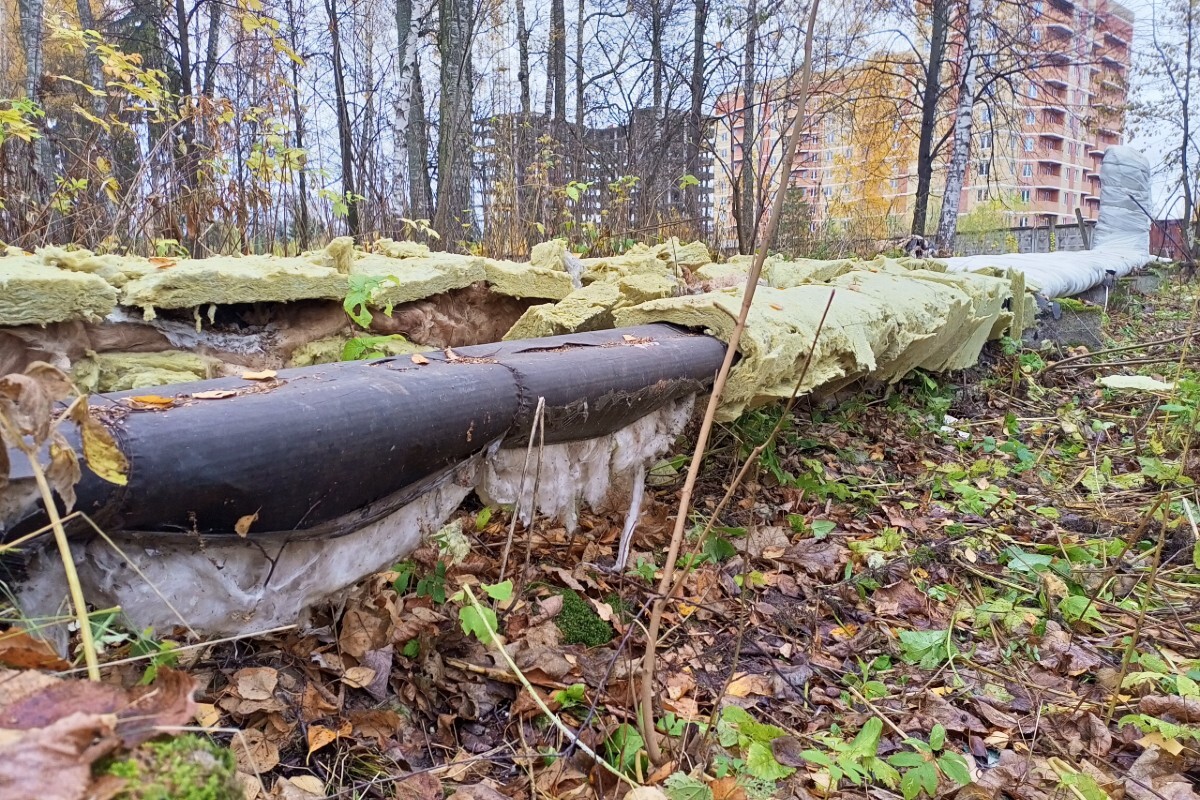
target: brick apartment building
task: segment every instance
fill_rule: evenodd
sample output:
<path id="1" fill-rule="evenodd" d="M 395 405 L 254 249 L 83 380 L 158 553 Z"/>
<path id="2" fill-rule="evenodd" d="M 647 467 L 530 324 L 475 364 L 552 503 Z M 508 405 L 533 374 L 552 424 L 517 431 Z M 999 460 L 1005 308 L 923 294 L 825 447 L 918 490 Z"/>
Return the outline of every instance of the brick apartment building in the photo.
<path id="1" fill-rule="evenodd" d="M 1134 14 L 1113 0 L 1031 0 L 1029 46 L 1038 48 L 1040 65 L 1016 82 L 1014 94 L 991 103 L 1009 108 L 1003 120 L 991 118 L 986 104 L 976 105 L 971 160 L 960 207 L 961 216 L 981 207 L 1001 208 L 1005 225 L 1024 226 L 1074 221 L 1077 206 L 1085 218 L 1095 219 L 1099 204 L 1099 164 L 1107 147 L 1122 141 Z M 916 181 L 916 135 L 892 132 L 915 130 L 914 103 L 896 103 L 890 130 L 870 131 L 881 122 L 879 110 L 864 122 L 860 107 L 836 102 L 854 89 L 854 76 L 836 76 L 810 98 L 810 127 L 803 135 L 788 186 L 807 203 L 813 229 L 827 222 L 858 223 L 845 215 L 857 204 L 863 207 L 859 217 L 875 223 L 872 235 L 895 235 L 908 230 Z M 735 179 L 741 167 L 745 109 L 740 91 L 718 97 L 714 113 L 716 119 L 713 194 L 714 230 L 726 245 L 734 245 L 732 217 Z M 784 113 L 789 114 L 785 82 L 777 81 L 759 88 L 759 133 L 753 154 L 760 184 L 772 189 L 779 183 Z M 944 165 L 937 165 L 932 186 L 935 198 L 944 182 Z M 983 52 L 996 30 L 985 23 Z M 905 90 L 895 81 L 896 97 Z"/>

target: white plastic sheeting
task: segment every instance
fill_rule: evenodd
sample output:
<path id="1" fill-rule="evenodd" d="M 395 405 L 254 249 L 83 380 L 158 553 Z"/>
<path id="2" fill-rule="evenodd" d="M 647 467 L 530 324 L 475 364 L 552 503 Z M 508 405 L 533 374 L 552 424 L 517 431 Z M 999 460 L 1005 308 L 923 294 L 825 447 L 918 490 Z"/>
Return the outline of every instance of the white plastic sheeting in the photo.
<path id="1" fill-rule="evenodd" d="M 120 606 L 133 630 L 152 628 L 161 632 L 186 624 L 202 636 L 237 635 L 305 621 L 308 610 L 371 573 L 381 571 L 409 555 L 427 535 L 438 530 L 472 490 L 494 503 L 512 503 L 531 494 L 536 464 L 530 463 L 524 495 L 519 494 L 526 450 L 500 449 L 473 459 L 448 473 L 438 484 L 395 512 L 342 537 L 308 538 L 280 534 L 242 538 L 118 532 L 109 536 L 122 553 L 98 536 L 72 549 L 85 596 L 97 607 Z M 609 435 L 575 442 L 546 445 L 541 451 L 541 479 L 537 494 L 538 512 L 576 525 L 580 506 L 600 507 L 635 490 L 631 482 L 664 454 L 689 421 L 695 398 L 688 395 Z M 29 558 L 28 577 L 18 589 L 18 605 L 30 619 L 57 616 L 67 591 L 62 565 L 51 540 Z M 528 521 L 529 509 L 523 502 L 520 514 Z"/>
<path id="2" fill-rule="evenodd" d="M 942 259 L 951 271 L 973 271 L 991 268 L 1011 268 L 1024 273 L 1028 287 L 1048 298 L 1073 296 L 1103 283 L 1109 274 L 1122 276 L 1149 263 L 1149 236 L 1151 221 L 1144 210 L 1150 206 L 1150 164 L 1139 151 L 1129 146 L 1113 146 L 1106 151 L 1100 170 L 1100 209 L 1091 250 L 973 256 Z"/>

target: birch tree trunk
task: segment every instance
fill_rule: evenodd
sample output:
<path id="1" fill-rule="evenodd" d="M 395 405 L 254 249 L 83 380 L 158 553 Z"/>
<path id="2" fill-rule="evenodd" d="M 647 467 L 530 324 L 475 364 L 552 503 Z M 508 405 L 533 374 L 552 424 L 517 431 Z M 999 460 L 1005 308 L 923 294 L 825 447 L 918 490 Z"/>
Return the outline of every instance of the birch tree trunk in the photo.
<path id="1" fill-rule="evenodd" d="M 25 90 L 27 99 L 41 104 L 40 87 L 43 70 L 44 36 L 44 19 L 45 9 L 44 0 L 18 0 L 19 27 L 26 65 L 25 76 Z M 51 167 L 52 155 L 49 149 L 49 142 L 44 138 L 32 142 L 33 170 L 31 189 L 35 203 L 43 202 L 52 184 Z"/>
<path id="2" fill-rule="evenodd" d="M 357 239 L 360 234 L 359 216 L 357 207 L 353 158 L 353 139 L 345 79 L 346 66 L 344 62 L 340 32 L 340 22 L 337 0 L 325 0 L 325 8 L 328 17 L 335 96 L 335 100 L 341 168 L 341 191 L 347 205 L 347 222 L 349 234 Z"/>
<path id="3" fill-rule="evenodd" d="M 307 191 L 306 155 L 297 168 L 298 188 L 297 186 L 298 218 L 295 227 L 295 235 L 299 249 L 303 250 L 308 249 L 311 230 Z M 305 147 L 305 119 L 300 97 L 300 65 L 289 59 L 291 75 L 290 97 L 292 108 L 294 131 L 294 142 L 296 149 L 303 152 Z M 299 31 L 295 5 L 296 0 L 287 0 L 285 7 L 288 19 L 289 45 L 295 53 L 299 51 Z"/>
<path id="4" fill-rule="evenodd" d="M 473 140 L 473 67 L 471 59 L 471 46 L 474 17 L 473 0 L 440 0 L 438 43 L 440 55 L 440 78 L 437 200 L 433 226 L 441 235 L 444 244 L 477 237 L 477 226 L 471 207 L 471 187 Z"/>
<path id="5" fill-rule="evenodd" d="M 529 54 L 529 40 L 530 32 L 526 24 L 524 0 L 515 0 L 518 53 L 518 80 L 520 88 L 520 96 L 521 110 L 523 121 L 528 121 L 532 110 L 531 103 Z"/>
<path id="6" fill-rule="evenodd" d="M 703 131 L 703 107 L 705 83 L 705 37 L 708 13 L 708 0 L 695 0 L 694 7 L 691 75 L 689 81 L 690 105 L 687 123 L 686 160 L 687 173 L 699 178 Z M 704 231 L 704 225 L 701 219 L 700 187 L 688 187 L 686 191 L 686 207 L 699 233 Z"/>
<path id="7" fill-rule="evenodd" d="M 740 204 L 735 217 L 740 253 L 745 254 L 753 252 L 756 240 L 758 213 L 756 181 L 756 165 L 754 156 L 757 134 L 756 126 L 757 116 L 756 112 L 755 81 L 756 70 L 755 59 L 758 25 L 757 0 L 748 0 L 745 53 L 742 93 L 743 119 L 741 171 L 739 183 Z"/>
<path id="8" fill-rule="evenodd" d="M 408 148 L 408 177 L 410 185 L 410 212 L 413 217 L 427 220 L 433 217 L 433 198 L 430 174 L 428 126 L 425 110 L 425 99 L 419 64 L 419 55 L 414 57 L 413 68 L 411 76 L 411 107 Z"/>
<path id="9" fill-rule="evenodd" d="M 969 0 L 966 10 L 963 32 L 963 63 L 961 69 L 962 76 L 958 89 L 959 93 L 954 124 L 952 152 L 948 168 L 937 233 L 936 248 L 940 255 L 951 256 L 954 245 L 962 191 L 968 167 L 972 130 L 974 97 L 976 89 L 976 54 L 979 20 L 982 10 L 982 0 Z"/>
<path id="10" fill-rule="evenodd" d="M 933 169 L 933 143 L 936 132 L 936 115 L 941 94 L 940 75 L 944 61 L 948 27 L 949 0 L 931 0 L 930 48 L 925 70 L 921 109 L 921 118 L 917 160 L 917 183 L 911 234 L 924 237 L 927 220 Z"/>

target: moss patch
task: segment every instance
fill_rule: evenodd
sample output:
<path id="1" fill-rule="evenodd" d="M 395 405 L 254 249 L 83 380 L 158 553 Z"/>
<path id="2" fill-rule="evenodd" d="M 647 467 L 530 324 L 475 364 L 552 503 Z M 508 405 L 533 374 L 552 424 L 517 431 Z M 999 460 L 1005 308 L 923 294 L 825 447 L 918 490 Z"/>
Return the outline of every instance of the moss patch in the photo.
<path id="1" fill-rule="evenodd" d="M 242 800 L 243 793 L 235 776 L 235 759 L 232 751 L 204 738 L 193 735 L 184 735 L 166 741 L 146 743 L 127 759 L 110 762 L 101 772 L 121 779 L 125 782 L 113 800 Z"/>
<path id="2" fill-rule="evenodd" d="M 573 590 L 564 590 L 560 592 L 563 600 L 562 609 L 555 619 L 555 623 L 562 633 L 565 644 L 581 644 L 591 647 L 601 646 L 611 641 L 615 634 L 610 624 L 602 620 L 589 603 Z"/>

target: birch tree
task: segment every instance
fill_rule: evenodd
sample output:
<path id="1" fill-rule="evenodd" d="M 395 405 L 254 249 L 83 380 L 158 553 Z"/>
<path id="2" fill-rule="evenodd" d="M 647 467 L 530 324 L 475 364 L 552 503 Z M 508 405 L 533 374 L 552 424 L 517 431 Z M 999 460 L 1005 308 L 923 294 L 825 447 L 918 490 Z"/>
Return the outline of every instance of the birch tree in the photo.
<path id="1" fill-rule="evenodd" d="M 947 168 L 947 174 L 937 232 L 936 247 L 939 252 L 949 256 L 952 252 L 955 236 L 962 191 L 969 161 L 973 115 L 976 94 L 977 42 L 983 3 L 979 0 L 968 0 L 962 27 L 963 45 L 959 68 L 961 76 L 959 84 L 953 127 L 952 152 Z"/>

